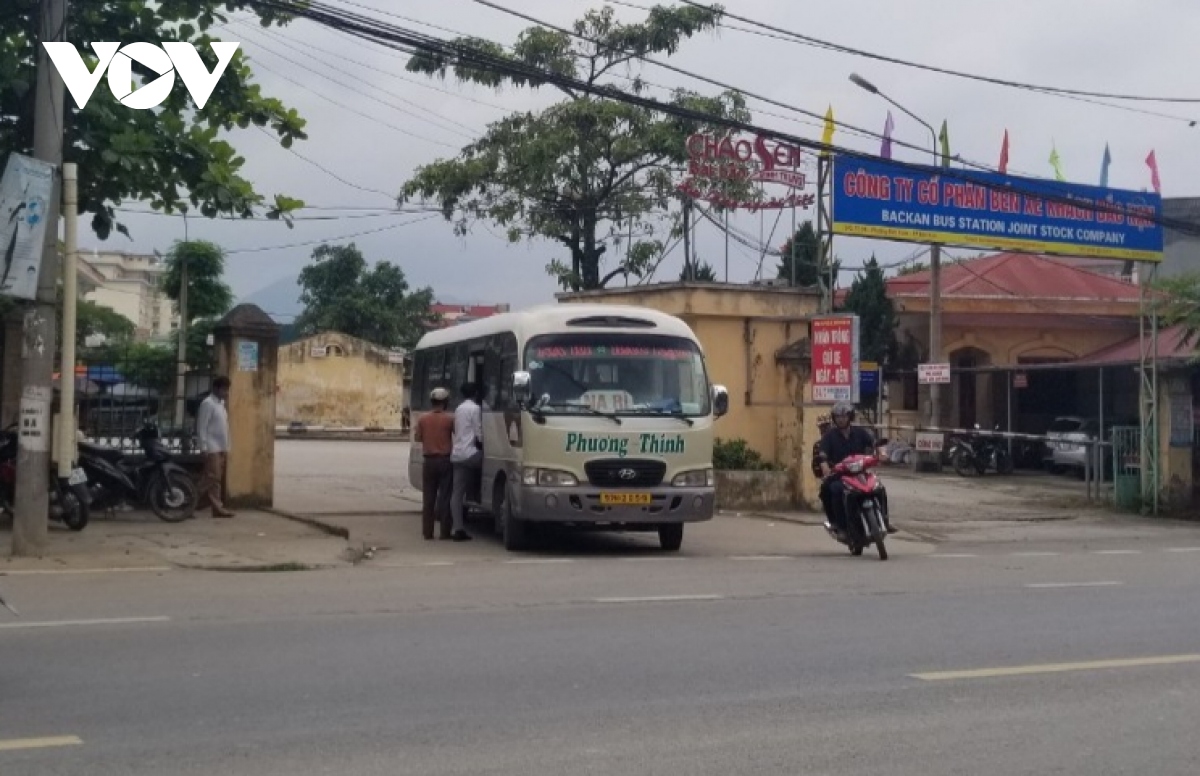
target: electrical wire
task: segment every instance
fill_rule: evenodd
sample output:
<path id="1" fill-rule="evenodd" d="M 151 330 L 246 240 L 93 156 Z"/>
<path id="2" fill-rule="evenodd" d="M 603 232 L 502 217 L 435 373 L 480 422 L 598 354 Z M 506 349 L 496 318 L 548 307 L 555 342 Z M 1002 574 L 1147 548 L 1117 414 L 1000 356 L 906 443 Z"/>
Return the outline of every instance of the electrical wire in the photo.
<path id="1" fill-rule="evenodd" d="M 387 226 L 319 239 L 296 243 L 241 249 L 225 250 L 226 255 L 242 254 L 294 248 L 340 241 L 367 235 L 389 231 L 437 218 L 439 214 L 432 214 L 401 223 L 393 224 Z"/>
<path id="2" fill-rule="evenodd" d="M 346 179 L 319 163 L 289 146 L 283 146 L 284 149 L 303 161 L 323 172 L 335 180 L 347 186 L 366 193 L 378 194 L 394 202 L 396 197 L 378 189 L 372 187 L 360 185 Z M 259 125 L 257 128 L 269 137 L 274 138 L 271 133 Z"/>

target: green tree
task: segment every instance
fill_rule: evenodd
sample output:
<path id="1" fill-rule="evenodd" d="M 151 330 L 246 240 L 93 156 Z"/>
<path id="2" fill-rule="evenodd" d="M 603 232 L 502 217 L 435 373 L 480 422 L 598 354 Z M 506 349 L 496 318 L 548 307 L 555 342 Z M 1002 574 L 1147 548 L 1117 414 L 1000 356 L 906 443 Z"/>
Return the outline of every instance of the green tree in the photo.
<path id="1" fill-rule="evenodd" d="M 135 331 L 134 323 L 114 310 L 80 298 L 77 305 L 77 330 L 76 341 L 77 353 L 85 347 L 86 340 L 94 336 L 103 337 L 105 343 L 122 344 L 130 342 L 133 338 Z M 61 305 L 59 314 L 61 319 Z"/>
<path id="2" fill-rule="evenodd" d="M 460 234 L 475 220 L 490 221 L 506 229 L 510 241 L 542 237 L 566 246 L 570 261 L 553 260 L 546 268 L 567 289 L 597 289 L 620 275 L 642 277 L 662 250 L 659 233 L 674 190 L 674 175 L 684 162 L 686 137 L 708 127 L 619 102 L 597 98 L 560 86 L 567 98 L 539 111 L 514 114 L 491 124 L 480 139 L 464 148 L 459 156 L 420 167 L 402 189 L 401 201 L 414 198 L 436 201 Z M 494 41 L 459 39 L 456 46 L 579 79 L 615 92 L 639 92 L 645 87 L 640 79 L 617 81 L 637 65 L 639 55 L 673 54 L 685 39 L 716 28 L 722 10 L 658 6 L 639 24 L 620 23 L 611 8 L 591 11 L 574 24 L 574 31 L 592 43 L 538 25 L 520 33 L 510 53 Z M 418 54 L 409 59 L 408 70 L 443 77 L 451 71 L 458 79 L 497 89 L 510 85 L 536 88 L 546 84 L 525 76 L 504 74 L 434 55 Z M 750 120 L 742 96 L 732 92 L 713 98 L 678 89 L 671 99 L 675 104 L 724 117 Z M 602 266 L 609 245 L 618 246 L 624 240 L 631 242 L 612 268 Z"/>
<path id="3" fill-rule="evenodd" d="M 1197 334 L 1200 330 L 1200 273 L 1189 273 L 1176 277 L 1163 279 L 1157 282 L 1156 287 L 1160 319 L 1165 326 L 1183 325 L 1185 333 L 1183 344 L 1188 345 L 1196 344 Z"/>
<path id="4" fill-rule="evenodd" d="M 681 270 L 680 281 L 718 282 L 717 274 L 714 268 L 709 264 L 705 262 L 693 267 L 686 266 Z"/>
<path id="5" fill-rule="evenodd" d="M 322 245 L 313 251 L 313 262 L 302 270 L 299 280 L 302 291 L 299 299 L 305 308 L 295 323 L 295 329 L 305 337 L 323 331 L 336 331 L 362 339 L 382 347 L 412 347 L 434 320 L 431 310 L 433 295 L 429 288 L 411 291 L 402 269 L 384 260 L 371 268 L 357 247 L 352 243 L 345 246 Z"/>
<path id="6" fill-rule="evenodd" d="M 177 312 L 181 298 L 183 269 L 186 263 L 188 323 L 201 319 L 218 318 L 228 312 L 233 303 L 233 293 L 223 279 L 225 268 L 225 253 L 218 245 L 207 241 L 177 241 L 167 253 L 162 283 L 162 289 L 166 296 L 174 302 Z"/>
<path id="7" fill-rule="evenodd" d="M 811 222 L 806 220 L 780 249 L 781 261 L 777 268 L 777 277 L 781 280 L 792 282 L 792 262 L 795 261 L 795 285 L 799 287 L 828 286 L 830 272 L 828 262 L 821 262 L 821 250 L 819 238 Z M 840 268 L 840 264 L 835 258 L 833 264 L 835 277 Z M 796 249 L 793 254 L 793 243 Z"/>
<path id="8" fill-rule="evenodd" d="M 922 262 L 916 262 L 910 265 L 902 267 L 898 270 L 897 275 L 902 276 L 916 274 L 927 271 L 930 267 L 928 265 Z"/>
<path id="9" fill-rule="evenodd" d="M 243 51 L 238 51 L 202 110 L 196 110 L 186 90 L 177 84 L 159 110 L 135 110 L 122 107 L 102 81 L 82 111 L 69 95 L 64 104 L 64 160 L 80 165 L 79 206 L 81 215 L 90 214 L 93 231 L 103 240 L 115 229 L 128 235 L 126 227 L 118 221 L 115 208 L 127 200 L 146 201 L 156 210 L 171 212 L 195 210 L 207 217 L 225 216 L 248 217 L 264 210 L 268 218 L 283 218 L 304 203 L 277 193 L 269 203 L 241 173 L 245 161 L 224 137 L 234 129 L 257 125 L 276 134 L 285 148 L 305 136 L 301 117 L 277 99 L 263 95 Z M 248 0 L 163 0 L 154 4 L 140 0 L 97 0 L 72 4 L 66 35 L 80 50 L 91 70 L 99 64 L 86 43 L 93 41 L 182 41 L 194 44 L 210 70 L 217 64 L 209 45 L 213 26 L 229 21 L 233 12 L 252 12 L 263 26 L 283 25 L 288 18 Z M 4 0 L 0 18 L 0 152 L 32 153 L 37 15 L 41 0 Z M 134 63 L 134 78 L 142 84 L 159 77 Z"/>
<path id="10" fill-rule="evenodd" d="M 887 295 L 886 278 L 877 260 L 873 257 L 865 264 L 864 271 L 857 274 L 845 298 L 842 310 L 856 314 L 859 318 L 860 336 L 860 352 L 863 360 L 884 364 L 894 363 L 898 353 L 896 331 L 898 320 L 893 302 Z"/>

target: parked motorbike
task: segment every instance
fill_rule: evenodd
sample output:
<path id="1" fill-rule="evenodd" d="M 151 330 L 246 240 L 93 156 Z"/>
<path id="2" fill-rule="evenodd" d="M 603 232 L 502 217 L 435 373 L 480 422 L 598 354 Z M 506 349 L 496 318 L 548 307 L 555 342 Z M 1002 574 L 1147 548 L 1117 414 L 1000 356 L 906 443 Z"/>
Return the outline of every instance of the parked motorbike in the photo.
<path id="1" fill-rule="evenodd" d="M 948 455 L 955 470 L 960 476 L 966 477 L 974 473 L 982 476 L 992 467 L 1001 475 L 1011 475 L 1016 468 L 1008 447 L 1007 440 L 997 436 L 988 435 L 981 432 L 979 424 L 975 424 L 975 433 L 968 436 L 957 436 L 952 439 Z M 995 426 L 995 431 L 999 431 L 999 426 Z"/>
<path id="2" fill-rule="evenodd" d="M 65 524 L 72 531 L 82 531 L 89 522 L 89 493 L 87 489 L 85 472 L 80 468 L 74 469 L 71 476 L 65 481 L 58 476 L 57 469 L 53 465 L 49 474 L 49 519 Z M 4 430 L 0 445 L 0 512 L 12 512 L 14 508 L 16 487 L 16 467 L 19 444 L 18 427 L 14 424 Z"/>
<path id="3" fill-rule="evenodd" d="M 173 523 L 186 520 L 193 516 L 198 503 L 198 490 L 189 472 L 173 461 L 171 455 L 162 443 L 157 424 L 152 419 L 146 421 L 135 436 L 145 456 L 136 457 L 128 455 L 119 450 L 89 443 L 79 443 L 79 461 L 89 480 L 92 506 L 110 511 L 123 504 L 131 506 L 148 506 L 160 520 Z"/>
<path id="4" fill-rule="evenodd" d="M 827 526 L 827 530 L 836 541 L 847 546 L 853 556 L 861 556 L 865 548 L 874 543 L 881 561 L 887 560 L 888 555 L 885 543 L 887 532 L 882 512 L 883 485 L 872 470 L 880 464 L 879 457 L 859 455 L 849 457 L 834 466 L 830 476 L 840 478 L 844 491 L 847 534 L 843 536 Z"/>

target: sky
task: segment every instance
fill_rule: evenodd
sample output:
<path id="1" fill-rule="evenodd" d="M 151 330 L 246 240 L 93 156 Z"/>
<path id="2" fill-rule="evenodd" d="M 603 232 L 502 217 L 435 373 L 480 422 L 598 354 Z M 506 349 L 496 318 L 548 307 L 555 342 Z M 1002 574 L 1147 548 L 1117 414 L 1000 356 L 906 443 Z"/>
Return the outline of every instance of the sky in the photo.
<path id="1" fill-rule="evenodd" d="M 388 260 L 402 267 L 413 287 L 431 287 L 438 298 L 455 303 L 508 303 L 518 308 L 551 301 L 559 289 L 544 267 L 554 257 L 570 261 L 562 248 L 545 241 L 510 244 L 497 226 L 479 222 L 462 238 L 439 216 L 390 213 L 396 194 L 417 167 L 455 153 L 508 111 L 537 109 L 557 99 L 554 91 L 505 88 L 502 92 L 407 73 L 404 56 L 302 20 L 268 31 L 238 20 L 217 31 L 224 40 L 240 41 L 266 94 L 278 97 L 306 118 L 309 138 L 286 151 L 259 130 L 238 131 L 231 138 L 247 162 L 243 172 L 263 195 L 288 194 L 313 206 L 291 230 L 277 222 L 186 219 L 187 237 L 219 242 L 228 252 L 227 279 L 239 299 L 270 287 L 268 312 L 285 322 L 298 311 L 288 287 L 321 242 L 355 242 L 370 261 Z M 1049 152 L 1056 146 L 1068 181 L 1097 184 L 1105 143 L 1112 150 L 1111 186 L 1148 189 L 1150 175 L 1144 161 L 1151 148 L 1157 152 L 1165 196 L 1200 196 L 1200 129 L 1184 121 L 1140 114 L 1058 97 L 990 85 L 724 29 L 685 41 L 671 64 L 820 115 L 831 105 L 837 120 L 881 132 L 889 105 L 847 80 L 857 72 L 932 125 L 948 122 L 953 154 L 995 167 L 1005 129 L 1011 134 L 1010 172 L 1050 178 Z M 1200 31 L 1200 4 L 1190 0 L 1005 0 L 963 0 L 804 2 L 793 0 L 727 0 L 724 7 L 733 13 L 850 46 L 949 68 L 1062 88 L 1200 98 L 1200 85 L 1186 62 Z M 327 0 L 350 10 L 380 9 L 379 18 L 446 38 L 461 33 L 510 44 L 529 23 L 468 0 Z M 83 247 L 140 252 L 165 251 L 185 234 L 184 219 L 156 214 L 121 213 L 134 238 L 81 236 Z M 874 253 L 886 265 L 914 258 L 920 246 L 838 237 L 834 250 L 844 267 L 858 267 Z M 567 26 L 601 0 L 497 0 L 547 22 Z M 751 99 L 753 122 L 820 141 L 820 122 Z M 772 236 L 774 217 L 745 214 L 733 218 L 734 227 L 778 248 L 791 230 L 788 210 Z M 702 223 L 697 232 L 697 254 L 726 278 L 726 239 L 714 226 Z M 728 280 L 746 283 L 759 272 L 760 254 L 735 243 L 729 249 Z M 639 72 L 652 83 L 715 94 L 715 88 L 647 64 Z M 895 140 L 925 147 L 930 143 L 928 130 L 895 110 Z M 834 143 L 877 154 L 880 142 L 838 130 Z M 1200 104 L 1153 105 L 1143 107 L 1186 119 L 1200 119 Z M 659 267 L 656 280 L 676 279 L 683 264 L 678 250 Z M 634 22 L 645 12 L 616 4 L 618 17 Z M 897 160 L 924 161 L 916 151 L 897 147 Z M 773 277 L 776 260 L 768 256 L 762 271 Z"/>

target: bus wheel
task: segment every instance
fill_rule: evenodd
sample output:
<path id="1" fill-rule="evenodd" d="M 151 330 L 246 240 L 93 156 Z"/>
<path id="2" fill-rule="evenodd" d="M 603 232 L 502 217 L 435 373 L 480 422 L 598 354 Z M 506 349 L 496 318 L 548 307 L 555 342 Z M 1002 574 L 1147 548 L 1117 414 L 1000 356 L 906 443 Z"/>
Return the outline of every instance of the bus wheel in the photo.
<path id="1" fill-rule="evenodd" d="M 672 524 L 661 524 L 658 528 L 658 533 L 662 550 L 669 552 L 675 552 L 680 550 L 683 538 L 684 526 L 681 522 Z"/>
<path id="2" fill-rule="evenodd" d="M 516 518 L 512 512 L 510 499 L 506 491 L 502 499 L 498 513 L 502 528 L 502 534 L 505 550 L 512 552 L 524 550 L 528 540 L 528 527 L 527 522 Z"/>

